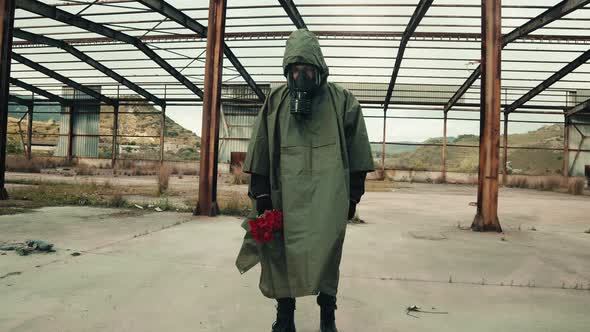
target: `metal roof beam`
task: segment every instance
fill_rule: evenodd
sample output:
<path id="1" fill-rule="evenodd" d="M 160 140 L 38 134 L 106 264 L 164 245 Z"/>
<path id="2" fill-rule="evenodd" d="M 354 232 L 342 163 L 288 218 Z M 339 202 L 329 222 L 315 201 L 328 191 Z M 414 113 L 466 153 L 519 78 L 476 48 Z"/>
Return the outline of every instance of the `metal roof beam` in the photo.
<path id="1" fill-rule="evenodd" d="M 578 9 L 583 7 L 590 2 L 590 0 L 564 0 L 529 21 L 521 26 L 515 29 L 503 37 L 502 47 L 506 46 L 510 43 L 529 34 L 534 31 Z M 459 89 L 451 98 L 445 107 L 444 111 L 448 112 L 467 91 L 481 75 L 481 64 L 474 71 Z"/>
<path id="2" fill-rule="evenodd" d="M 279 0 L 279 2 L 287 14 L 294 24 L 298 29 L 304 28 L 308 28 L 307 27 L 295 4 L 292 0 Z"/>
<path id="3" fill-rule="evenodd" d="M 51 101 L 58 103 L 62 105 L 70 105 L 71 102 L 59 96 L 34 86 L 15 78 L 10 78 L 10 84 L 14 85 L 34 93 L 34 94 L 42 96 L 46 98 Z"/>
<path id="4" fill-rule="evenodd" d="M 52 19 L 92 32 L 102 35 L 109 38 L 133 45 L 156 63 L 172 76 L 194 93 L 201 98 L 203 97 L 202 90 L 195 85 L 165 60 L 156 53 L 139 39 L 119 31 L 114 30 L 101 24 L 93 22 L 44 3 L 34 0 L 20 0 L 16 2 L 17 8 L 23 9 L 41 16 Z"/>
<path id="5" fill-rule="evenodd" d="M 9 95 L 8 99 L 9 101 L 10 102 L 25 106 L 29 107 L 33 105 L 33 101 L 18 97 L 14 95 Z"/>
<path id="6" fill-rule="evenodd" d="M 384 104 L 384 111 L 387 111 L 394 88 L 399 72 L 403 58 L 404 53 L 408 42 L 418 26 L 420 22 L 432 4 L 433 0 L 420 0 L 420 2 L 416 8 L 402 36 L 395 63 L 393 71 L 390 82 L 388 87 Z"/>
<path id="7" fill-rule="evenodd" d="M 158 12 L 169 19 L 195 32 L 206 39 L 207 33 L 207 28 L 195 20 L 169 4 L 165 1 L 157 0 L 138 0 L 138 2 L 151 9 Z M 266 96 L 247 71 L 225 42 L 224 43 L 224 54 L 233 65 L 245 81 L 261 100 L 265 100 Z"/>
<path id="8" fill-rule="evenodd" d="M 164 101 L 132 82 L 113 71 L 69 44 L 63 41 L 50 38 L 40 35 L 24 31 L 19 29 L 14 29 L 14 37 L 32 42 L 36 44 L 43 44 L 62 49 L 101 72 L 102 73 L 135 92 L 157 105 L 161 106 L 165 105 Z"/>
<path id="9" fill-rule="evenodd" d="M 551 76 L 534 88 L 505 108 L 505 112 L 509 113 L 515 110 L 520 107 L 546 89 L 567 75 L 586 62 L 590 59 L 590 49 L 589 49 L 557 72 Z"/>
<path id="10" fill-rule="evenodd" d="M 86 86 L 67 78 L 60 74 L 29 59 L 22 56 L 22 55 L 12 52 L 12 58 L 16 61 L 33 69 L 45 75 L 84 93 L 89 96 L 106 104 L 113 105 L 113 106 L 118 104 L 118 102 L 95 91 Z"/>
<path id="11" fill-rule="evenodd" d="M 590 110 L 590 99 L 587 99 L 587 100 L 577 105 L 566 111 L 566 116 L 571 116 L 583 111 L 588 110 Z"/>

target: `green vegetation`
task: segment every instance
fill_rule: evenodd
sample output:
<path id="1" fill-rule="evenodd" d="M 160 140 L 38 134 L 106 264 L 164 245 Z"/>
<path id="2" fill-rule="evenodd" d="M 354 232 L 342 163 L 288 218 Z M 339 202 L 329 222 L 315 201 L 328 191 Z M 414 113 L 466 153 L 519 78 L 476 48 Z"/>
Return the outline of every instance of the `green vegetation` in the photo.
<path id="1" fill-rule="evenodd" d="M 155 197 L 156 191 L 153 187 L 126 187 L 114 185 L 108 182 L 101 184 L 93 182 L 74 182 L 70 183 L 35 180 L 24 180 L 14 181 L 9 183 L 25 184 L 25 187 L 18 187 L 9 189 L 10 200 L 1 202 L 0 207 L 1 214 L 12 214 L 28 212 L 34 209 L 50 206 L 85 206 L 113 208 L 136 209 L 137 197 L 142 197 L 139 202 L 146 212 L 156 209 L 163 211 L 191 212 L 197 201 L 197 197 L 185 200 L 184 204 L 174 204 L 172 198 L 178 198 L 186 195 L 186 193 L 170 191 L 159 198 Z M 221 213 L 226 215 L 245 216 L 249 213 L 251 205 L 250 199 L 246 194 L 233 191 L 218 191 L 218 202 Z M 129 201 L 125 196 L 131 196 L 135 197 L 134 201 Z"/>

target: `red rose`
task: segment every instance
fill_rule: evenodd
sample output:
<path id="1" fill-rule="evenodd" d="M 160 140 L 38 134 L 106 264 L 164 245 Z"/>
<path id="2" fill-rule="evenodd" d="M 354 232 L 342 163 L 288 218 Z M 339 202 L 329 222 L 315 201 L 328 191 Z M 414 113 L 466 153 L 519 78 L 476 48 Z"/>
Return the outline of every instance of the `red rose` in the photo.
<path id="1" fill-rule="evenodd" d="M 271 211 L 267 211 L 256 219 L 249 221 L 250 228 L 250 232 L 252 236 L 256 241 L 261 243 L 273 241 L 274 237 L 274 232 L 282 231 L 283 227 L 283 222 L 282 213 L 276 209 Z"/>

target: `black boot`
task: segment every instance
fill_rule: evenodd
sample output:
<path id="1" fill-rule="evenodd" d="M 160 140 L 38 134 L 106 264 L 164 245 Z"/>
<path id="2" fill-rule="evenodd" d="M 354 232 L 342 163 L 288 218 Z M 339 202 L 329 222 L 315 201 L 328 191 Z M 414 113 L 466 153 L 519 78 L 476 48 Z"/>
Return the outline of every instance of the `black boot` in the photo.
<path id="1" fill-rule="evenodd" d="M 317 298 L 317 302 L 320 307 L 321 311 L 320 318 L 320 332 L 338 332 L 335 322 L 335 310 L 337 309 L 336 302 L 336 297 L 332 296 L 322 293 L 321 292 Z"/>
<path id="2" fill-rule="evenodd" d="M 282 298 L 277 300 L 278 303 L 277 308 L 277 317 L 272 327 L 272 332 L 296 332 L 294 320 L 295 302 L 295 298 Z"/>

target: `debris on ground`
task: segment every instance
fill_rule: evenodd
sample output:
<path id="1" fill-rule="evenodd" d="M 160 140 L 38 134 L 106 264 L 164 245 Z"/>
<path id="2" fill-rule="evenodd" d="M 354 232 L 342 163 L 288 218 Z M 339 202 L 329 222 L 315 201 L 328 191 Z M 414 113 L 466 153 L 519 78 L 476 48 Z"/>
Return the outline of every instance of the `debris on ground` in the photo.
<path id="1" fill-rule="evenodd" d="M 155 211 L 159 212 L 163 212 L 163 209 L 159 208 L 161 207 L 157 207 L 156 206 Z"/>
<path id="2" fill-rule="evenodd" d="M 0 247 L 0 251 L 14 251 L 20 255 L 20 256 L 24 256 L 28 255 L 32 253 L 38 253 L 42 252 L 45 253 L 56 252 L 53 248 L 53 244 L 47 242 L 42 240 L 28 240 L 23 243 L 16 243 L 4 244 Z"/>
<path id="3" fill-rule="evenodd" d="M 348 220 L 348 223 L 355 224 L 366 224 L 366 222 L 357 215 L 359 214 L 356 214 L 352 219 Z"/>
<path id="4" fill-rule="evenodd" d="M 419 317 L 411 314 L 409 313 L 414 312 L 419 313 L 438 314 L 448 314 L 448 312 L 436 311 L 436 307 L 432 307 L 432 311 L 426 311 L 415 305 L 411 305 L 406 308 L 406 314 L 415 318 L 417 318 Z"/>
<path id="5" fill-rule="evenodd" d="M 143 209 L 142 210 L 144 209 L 143 206 L 136 204 L 134 204 L 135 207 L 139 209 Z"/>
<path id="6" fill-rule="evenodd" d="M 469 202 L 469 206 L 477 206 L 477 202 Z"/>
<path id="7" fill-rule="evenodd" d="M 0 279 L 4 279 L 11 276 L 20 275 L 23 273 L 21 272 L 12 272 L 8 273 L 4 275 L 0 276 Z"/>
<path id="8" fill-rule="evenodd" d="M 82 254 L 78 252 L 74 252 L 70 255 L 76 257 L 81 255 Z"/>

